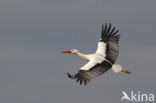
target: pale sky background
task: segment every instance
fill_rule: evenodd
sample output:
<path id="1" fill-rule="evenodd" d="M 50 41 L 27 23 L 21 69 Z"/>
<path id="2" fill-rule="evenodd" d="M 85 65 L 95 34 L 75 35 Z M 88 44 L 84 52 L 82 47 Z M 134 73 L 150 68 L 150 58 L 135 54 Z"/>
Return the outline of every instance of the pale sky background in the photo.
<path id="1" fill-rule="evenodd" d="M 122 95 L 123 90 L 128 93 L 132 90 L 137 93 L 138 90 L 142 93 L 152 93 L 156 95 L 156 69 L 155 65 L 156 61 L 156 5 L 156 0 L 1 0 L 0 3 L 0 103 L 120 103 L 120 99 Z M 122 73 L 116 74 L 110 70 L 110 71 L 99 77 L 94 79 L 86 86 L 81 86 L 68 78 L 67 79 L 66 72 L 74 74 L 78 71 L 80 67 L 84 65 L 86 62 L 80 58 L 72 55 L 61 54 L 61 51 L 75 48 L 84 53 L 94 53 L 97 47 L 97 42 L 99 41 L 101 28 L 101 24 L 107 22 L 111 22 L 113 26 L 119 29 L 121 34 L 120 43 L 120 50 L 118 59 L 116 63 L 120 64 L 126 69 L 132 72 L 131 76 Z"/>

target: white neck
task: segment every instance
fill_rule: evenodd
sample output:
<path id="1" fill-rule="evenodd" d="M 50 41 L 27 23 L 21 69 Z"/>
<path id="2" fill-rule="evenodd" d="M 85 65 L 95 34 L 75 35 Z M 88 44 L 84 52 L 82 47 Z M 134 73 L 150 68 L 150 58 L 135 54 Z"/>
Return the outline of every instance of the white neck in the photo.
<path id="1" fill-rule="evenodd" d="M 87 61 L 89 61 L 88 57 L 86 55 L 79 52 L 75 54 L 78 56 L 79 56 Z"/>

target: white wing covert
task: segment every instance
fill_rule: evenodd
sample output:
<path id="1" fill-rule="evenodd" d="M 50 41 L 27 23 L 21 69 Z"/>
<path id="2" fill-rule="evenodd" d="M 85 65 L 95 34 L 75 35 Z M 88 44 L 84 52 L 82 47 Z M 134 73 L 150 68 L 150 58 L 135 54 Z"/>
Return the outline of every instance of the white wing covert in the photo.
<path id="1" fill-rule="evenodd" d="M 88 70 L 97 64 L 98 62 L 93 59 L 91 60 L 86 64 L 84 66 L 79 69 L 83 70 Z"/>

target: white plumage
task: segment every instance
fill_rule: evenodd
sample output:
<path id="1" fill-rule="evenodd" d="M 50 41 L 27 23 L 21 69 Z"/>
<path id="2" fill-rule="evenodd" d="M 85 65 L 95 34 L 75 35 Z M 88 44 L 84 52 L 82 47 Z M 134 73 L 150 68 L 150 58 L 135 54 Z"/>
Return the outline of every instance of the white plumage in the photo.
<path id="1" fill-rule="evenodd" d="M 112 70 L 117 73 L 120 72 L 121 72 L 122 68 L 122 66 L 120 65 L 115 64 L 112 66 Z"/>
<path id="2" fill-rule="evenodd" d="M 101 55 L 105 58 L 106 54 L 106 44 L 107 43 L 101 42 L 98 43 L 98 47 L 96 53 L 96 54 L 100 54 Z"/>
<path id="3" fill-rule="evenodd" d="M 104 73 L 110 69 L 111 68 L 115 73 L 122 72 L 130 74 L 130 72 L 126 70 L 122 69 L 122 67 L 120 65 L 114 64 L 117 58 L 119 49 L 118 43 L 120 36 L 121 35 L 117 35 L 118 31 L 119 30 L 115 31 L 115 27 L 113 28 L 111 28 L 111 24 L 110 23 L 108 27 L 106 23 L 105 25 L 102 25 L 101 38 L 100 43 L 99 41 L 98 46 L 96 52 L 94 54 L 90 54 L 86 55 L 79 52 L 78 50 L 74 49 L 73 49 L 69 51 L 64 51 L 61 53 L 71 53 L 79 56 L 89 62 L 82 67 L 81 67 L 78 73 L 74 75 L 67 73 L 69 78 L 74 79 L 78 79 L 75 81 L 80 81 L 80 85 L 81 84 L 84 82 L 85 86 L 90 80 L 91 79 L 100 75 Z"/>

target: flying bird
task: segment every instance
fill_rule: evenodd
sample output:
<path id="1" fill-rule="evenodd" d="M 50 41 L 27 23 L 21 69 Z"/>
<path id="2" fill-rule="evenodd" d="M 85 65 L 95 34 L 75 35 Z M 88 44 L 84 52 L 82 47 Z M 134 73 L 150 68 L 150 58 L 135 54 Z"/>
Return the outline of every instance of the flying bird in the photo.
<path id="1" fill-rule="evenodd" d="M 70 75 L 72 74 L 67 73 L 68 77 L 72 79 L 76 79 L 76 82 L 80 82 L 80 86 L 83 82 L 85 86 L 88 82 L 93 78 L 97 77 L 101 75 L 110 69 L 111 69 L 116 73 L 122 72 L 125 73 L 129 74 L 132 73 L 128 71 L 124 69 L 123 69 L 121 65 L 115 64 L 115 62 L 118 56 L 119 48 L 118 41 L 119 43 L 120 34 L 118 34 L 118 31 L 120 30 L 116 30 L 114 26 L 112 29 L 112 24 L 110 24 L 104 23 L 106 24 L 102 24 L 101 38 L 99 42 L 98 41 L 98 46 L 96 52 L 93 54 L 85 54 L 81 53 L 76 49 L 74 49 L 66 51 L 62 51 L 62 53 L 70 53 L 79 56 L 88 62 L 82 67 L 80 69 L 75 75 Z"/>

